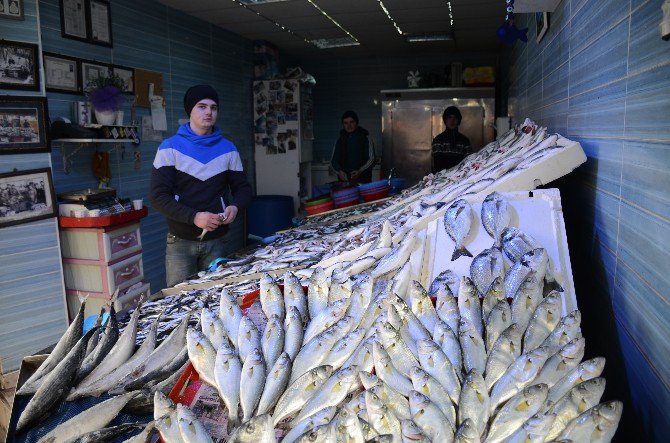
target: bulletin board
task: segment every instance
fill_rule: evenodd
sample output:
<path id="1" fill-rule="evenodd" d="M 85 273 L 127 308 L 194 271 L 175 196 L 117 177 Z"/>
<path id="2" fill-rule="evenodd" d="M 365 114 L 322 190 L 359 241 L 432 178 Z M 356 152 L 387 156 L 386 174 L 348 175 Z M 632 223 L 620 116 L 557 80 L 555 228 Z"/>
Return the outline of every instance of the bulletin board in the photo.
<path id="1" fill-rule="evenodd" d="M 163 78 L 161 73 L 139 69 L 135 69 L 134 83 L 136 99 L 136 105 L 143 107 L 150 107 L 151 105 L 149 101 L 149 84 L 153 82 L 154 88 L 153 94 L 156 95 L 164 96 L 163 91 Z"/>

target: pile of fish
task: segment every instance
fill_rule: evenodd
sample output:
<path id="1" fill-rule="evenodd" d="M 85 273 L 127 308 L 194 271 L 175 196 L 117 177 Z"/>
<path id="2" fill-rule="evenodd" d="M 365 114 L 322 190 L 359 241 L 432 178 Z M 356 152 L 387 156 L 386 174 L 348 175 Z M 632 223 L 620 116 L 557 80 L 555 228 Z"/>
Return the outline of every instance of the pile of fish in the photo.
<path id="1" fill-rule="evenodd" d="M 360 259 L 334 270 L 330 278 L 322 267 L 314 268 L 305 293 L 299 279 L 291 271 L 284 274 L 283 291 L 269 274 L 261 278 L 259 301 L 265 320 L 262 329 L 243 314 L 234 297 L 222 290 L 218 313 L 202 309 L 201 330 L 189 329 L 187 340 L 189 358 L 203 382 L 215 387 L 228 412 L 233 431 L 229 441 L 274 441 L 275 427 L 284 432 L 283 441 L 365 441 L 387 434 L 389 441 L 487 442 L 572 440 L 577 441 L 610 441 L 617 428 L 623 405 L 618 401 L 599 403 L 605 387 L 603 357 L 584 361 L 585 341 L 581 334 L 579 310 L 561 317 L 563 306 L 561 293 L 545 249 L 532 237 L 511 226 L 508 202 L 498 193 L 489 194 L 482 205 L 481 222 L 494 243 L 471 259 L 470 276 L 457 276 L 449 269 L 440 274 L 425 291 L 411 270 L 403 272 L 420 236 L 411 230 L 396 247 L 386 246 L 384 232 L 367 251 L 388 250 L 386 254 L 359 266 L 364 272 L 347 273 Z M 464 242 L 477 219 L 467 200 L 459 199 L 446 209 L 443 224 L 456 245 L 452 260 L 471 255 Z M 168 442 L 176 429 L 157 426 L 164 439 Z M 179 422 L 174 410 L 170 423 Z"/>

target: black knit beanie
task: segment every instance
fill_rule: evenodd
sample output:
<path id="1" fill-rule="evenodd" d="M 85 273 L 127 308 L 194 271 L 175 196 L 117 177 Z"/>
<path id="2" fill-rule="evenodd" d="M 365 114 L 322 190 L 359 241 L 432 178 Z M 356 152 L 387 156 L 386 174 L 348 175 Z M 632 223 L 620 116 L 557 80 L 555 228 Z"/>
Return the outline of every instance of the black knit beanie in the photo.
<path id="1" fill-rule="evenodd" d="M 204 99 L 210 99 L 214 101 L 218 106 L 219 102 L 219 98 L 217 93 L 211 86 L 207 85 L 197 85 L 189 88 L 186 92 L 184 96 L 184 109 L 189 116 L 193 108 L 198 102 Z"/>
<path id="2" fill-rule="evenodd" d="M 344 112 L 341 118 L 341 122 L 342 121 L 347 118 L 352 118 L 356 123 L 357 124 L 359 123 L 359 119 L 357 115 L 354 111 L 347 111 L 345 112 Z"/>

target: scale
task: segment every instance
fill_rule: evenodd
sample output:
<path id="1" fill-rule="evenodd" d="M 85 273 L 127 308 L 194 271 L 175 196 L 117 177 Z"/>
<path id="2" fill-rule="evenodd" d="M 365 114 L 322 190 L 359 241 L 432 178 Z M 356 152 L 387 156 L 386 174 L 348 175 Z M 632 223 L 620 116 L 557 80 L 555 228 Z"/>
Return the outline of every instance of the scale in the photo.
<path id="1" fill-rule="evenodd" d="M 70 217 L 74 216 L 75 211 L 84 211 L 99 210 L 99 216 L 105 216 L 120 213 L 130 210 L 130 204 L 128 200 L 119 199 L 116 195 L 116 191 L 111 188 L 102 188 L 100 189 L 88 188 L 83 190 L 60 193 L 57 196 L 59 201 L 64 203 L 59 203 L 59 216 Z"/>

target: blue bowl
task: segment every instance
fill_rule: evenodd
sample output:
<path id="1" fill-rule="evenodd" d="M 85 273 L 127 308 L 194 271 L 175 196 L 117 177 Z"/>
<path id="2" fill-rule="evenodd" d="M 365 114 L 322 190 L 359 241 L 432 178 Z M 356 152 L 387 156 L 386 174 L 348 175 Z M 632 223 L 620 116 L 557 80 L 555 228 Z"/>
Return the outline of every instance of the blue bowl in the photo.
<path id="1" fill-rule="evenodd" d="M 377 188 L 381 188 L 387 185 L 388 185 L 388 180 L 380 180 L 376 181 L 364 184 L 359 184 L 358 186 L 359 190 L 368 190 Z"/>

